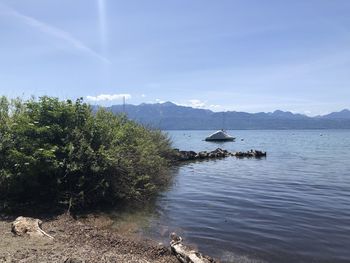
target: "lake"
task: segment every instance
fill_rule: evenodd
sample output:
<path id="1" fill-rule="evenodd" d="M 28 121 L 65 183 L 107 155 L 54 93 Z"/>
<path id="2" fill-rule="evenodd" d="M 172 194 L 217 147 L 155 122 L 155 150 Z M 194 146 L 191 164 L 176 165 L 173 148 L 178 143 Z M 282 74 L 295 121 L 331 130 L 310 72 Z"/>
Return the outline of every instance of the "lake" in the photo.
<path id="1" fill-rule="evenodd" d="M 213 150 L 219 147 L 231 151 L 240 151 L 254 149 L 267 151 L 267 157 L 262 159 L 239 159 L 232 157 L 224 159 L 187 163 L 173 169 L 173 182 L 169 189 L 161 194 L 154 205 L 141 213 L 143 220 L 141 225 L 143 234 L 164 242 L 169 242 L 169 233 L 175 231 L 185 239 L 187 244 L 195 244 L 203 252 L 226 262 L 350 262 L 350 130 L 256 131 L 241 131 L 227 131 L 238 139 L 222 144 L 202 141 L 212 131 L 168 131 L 175 147 L 184 150 Z"/>

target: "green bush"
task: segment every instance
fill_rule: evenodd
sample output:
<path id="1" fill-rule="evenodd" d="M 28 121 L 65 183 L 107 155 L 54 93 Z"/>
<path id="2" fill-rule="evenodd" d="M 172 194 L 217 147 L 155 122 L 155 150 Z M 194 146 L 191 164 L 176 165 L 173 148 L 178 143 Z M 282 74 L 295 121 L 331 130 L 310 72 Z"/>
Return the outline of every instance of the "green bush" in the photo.
<path id="1" fill-rule="evenodd" d="M 18 99 L 10 101 L 3 96 L 0 100 L 0 200 L 16 204 L 27 203 L 44 203 L 52 205 L 66 204 L 70 207 L 81 208 L 91 207 L 100 204 L 112 204 L 122 200 L 146 200 L 155 195 L 168 180 L 167 170 L 169 162 L 167 157 L 171 155 L 171 143 L 167 136 L 160 132 L 148 129 L 127 119 L 124 115 L 116 116 L 102 109 L 93 114 L 90 106 L 79 99 L 75 102 L 69 100 L 61 101 L 56 98 L 42 97 L 38 100 L 33 99 L 24 101 Z"/>

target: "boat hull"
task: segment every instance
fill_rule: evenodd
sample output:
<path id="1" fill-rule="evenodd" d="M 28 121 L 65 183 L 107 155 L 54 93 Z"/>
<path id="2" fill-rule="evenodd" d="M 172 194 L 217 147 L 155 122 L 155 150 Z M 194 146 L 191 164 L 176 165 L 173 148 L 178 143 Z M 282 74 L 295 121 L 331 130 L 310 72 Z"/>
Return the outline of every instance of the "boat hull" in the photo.
<path id="1" fill-rule="evenodd" d="M 205 141 L 212 141 L 216 142 L 229 141 L 234 141 L 235 139 L 233 136 L 232 138 L 228 138 L 218 139 L 206 138 Z"/>

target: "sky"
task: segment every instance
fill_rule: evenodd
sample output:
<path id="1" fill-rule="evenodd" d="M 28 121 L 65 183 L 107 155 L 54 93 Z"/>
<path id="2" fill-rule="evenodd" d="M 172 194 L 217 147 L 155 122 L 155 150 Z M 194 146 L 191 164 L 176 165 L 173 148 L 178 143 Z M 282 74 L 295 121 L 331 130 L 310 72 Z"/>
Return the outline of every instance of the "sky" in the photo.
<path id="1" fill-rule="evenodd" d="M 270 112 L 278 109 L 301 113 L 312 116 L 350 108 L 350 1 L 346 0 L 179 0 L 73 0 L 0 0 L 0 95 L 11 97 L 24 97 L 50 95 L 63 99 L 84 97 L 89 103 L 104 105 L 121 104 L 123 96 L 131 104 L 171 101 L 178 104 L 220 111 Z"/>

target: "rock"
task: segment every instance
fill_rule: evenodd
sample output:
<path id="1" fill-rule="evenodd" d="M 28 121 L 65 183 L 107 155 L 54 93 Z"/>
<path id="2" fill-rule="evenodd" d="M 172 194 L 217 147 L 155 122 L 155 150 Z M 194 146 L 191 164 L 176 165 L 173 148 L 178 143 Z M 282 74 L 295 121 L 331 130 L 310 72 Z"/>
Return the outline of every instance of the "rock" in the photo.
<path id="1" fill-rule="evenodd" d="M 45 236 L 53 239 L 53 237 L 48 234 L 41 229 L 42 222 L 41 220 L 28 217 L 24 217 L 20 216 L 12 223 L 12 230 L 11 228 L 12 233 L 13 233 L 18 236 L 22 236 L 27 235 L 31 237 L 43 237 Z"/>
<path id="2" fill-rule="evenodd" d="M 266 157 L 267 153 L 266 155 L 266 152 L 264 152 L 256 150 L 255 153 L 255 157 Z"/>
<path id="3" fill-rule="evenodd" d="M 205 151 L 201 151 L 197 153 L 193 151 L 179 151 L 178 149 L 174 149 L 175 155 L 175 161 L 182 161 L 201 160 L 210 159 L 221 158 L 225 158 L 230 156 L 234 156 L 238 158 L 257 158 L 266 157 L 266 152 L 264 152 L 256 150 L 252 150 L 245 152 L 230 152 L 226 150 L 219 148 L 209 152 Z"/>
<path id="4" fill-rule="evenodd" d="M 212 152 L 208 154 L 210 155 L 207 157 L 212 158 L 216 158 L 217 156 L 217 154 L 216 154 Z"/>
<path id="5" fill-rule="evenodd" d="M 257 158 L 266 157 L 266 152 L 264 152 L 256 150 L 251 150 L 247 152 L 238 152 L 234 153 L 234 157 L 235 156 L 239 158 L 245 158 L 243 157 L 252 158 L 252 157 Z"/>
<path id="6" fill-rule="evenodd" d="M 204 159 L 208 157 L 209 155 L 206 151 L 202 151 L 198 153 L 198 158 L 200 159 Z"/>
<path id="7" fill-rule="evenodd" d="M 178 152 L 179 154 L 179 159 L 182 161 L 190 160 L 194 160 L 196 157 L 197 153 L 193 151 L 180 151 Z"/>

